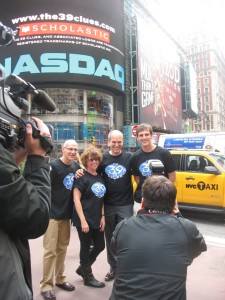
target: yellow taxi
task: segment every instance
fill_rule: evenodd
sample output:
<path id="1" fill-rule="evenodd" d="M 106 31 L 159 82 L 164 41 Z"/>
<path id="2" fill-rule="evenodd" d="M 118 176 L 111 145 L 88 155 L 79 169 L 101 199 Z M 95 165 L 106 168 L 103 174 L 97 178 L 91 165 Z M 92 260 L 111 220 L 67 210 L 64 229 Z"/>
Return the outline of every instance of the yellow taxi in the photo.
<path id="1" fill-rule="evenodd" d="M 186 209 L 194 211 L 204 211 L 214 213 L 225 214 L 225 156 L 218 152 L 212 152 L 197 150 L 170 150 L 176 166 L 176 171 L 177 177 L 176 181 L 177 193 L 177 199 L 181 210 Z"/>

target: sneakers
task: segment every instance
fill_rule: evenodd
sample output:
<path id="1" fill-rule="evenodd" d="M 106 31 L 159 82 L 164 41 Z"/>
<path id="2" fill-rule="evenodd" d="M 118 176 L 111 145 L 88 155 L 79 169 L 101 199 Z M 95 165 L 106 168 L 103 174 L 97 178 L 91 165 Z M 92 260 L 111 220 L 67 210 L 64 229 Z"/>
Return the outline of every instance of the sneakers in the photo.
<path id="1" fill-rule="evenodd" d="M 109 271 L 106 275 L 105 277 L 105 281 L 110 281 L 114 279 L 115 277 L 115 272 L 114 271 Z"/>

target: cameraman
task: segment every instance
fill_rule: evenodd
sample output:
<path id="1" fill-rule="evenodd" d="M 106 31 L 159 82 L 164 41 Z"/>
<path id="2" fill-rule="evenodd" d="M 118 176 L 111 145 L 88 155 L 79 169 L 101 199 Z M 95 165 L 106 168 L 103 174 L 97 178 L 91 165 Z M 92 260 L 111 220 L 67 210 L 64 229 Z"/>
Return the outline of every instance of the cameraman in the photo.
<path id="1" fill-rule="evenodd" d="M 51 193 L 49 171 L 49 167 L 45 160 L 46 153 L 41 146 L 38 138 L 34 139 L 32 136 L 32 126 L 27 123 L 26 128 L 25 148 L 15 149 L 12 155 L 6 148 L 4 143 L 4 139 L 0 134 L 0 199 L 1 203 L 0 216 L 0 270 L 1 274 L 0 279 L 0 299 L 9 300 L 29 300 L 33 299 L 32 285 L 31 280 L 31 266 L 28 239 L 34 239 L 44 234 L 48 225 L 49 219 L 50 198 Z M 32 118 L 40 132 L 40 135 L 50 137 L 49 129 L 39 118 Z M 24 174 L 21 174 L 17 164 L 26 159 Z"/>

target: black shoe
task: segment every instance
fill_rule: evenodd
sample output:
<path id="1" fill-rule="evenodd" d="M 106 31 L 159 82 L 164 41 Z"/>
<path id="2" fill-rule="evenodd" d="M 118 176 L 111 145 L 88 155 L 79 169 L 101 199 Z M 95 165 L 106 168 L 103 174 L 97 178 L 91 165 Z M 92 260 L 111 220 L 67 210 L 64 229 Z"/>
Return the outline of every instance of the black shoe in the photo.
<path id="1" fill-rule="evenodd" d="M 106 275 L 105 277 L 105 281 L 110 281 L 114 279 L 115 277 L 115 272 L 114 271 L 109 271 Z"/>
<path id="2" fill-rule="evenodd" d="M 88 275 L 84 277 L 84 285 L 96 288 L 101 288 L 105 287 L 105 284 L 104 283 L 99 281 L 95 279 L 93 275 Z"/>
<path id="3" fill-rule="evenodd" d="M 83 278 L 84 278 L 84 273 L 83 275 L 82 267 L 80 266 L 76 269 L 76 273 Z"/>
<path id="4" fill-rule="evenodd" d="M 64 290 L 69 291 L 74 291 L 75 290 L 75 286 L 68 282 L 64 282 L 63 284 L 56 284 L 56 286 Z"/>
<path id="5" fill-rule="evenodd" d="M 56 300 L 56 298 L 54 292 L 51 290 L 47 290 L 49 291 L 41 292 L 41 294 L 44 300 Z"/>

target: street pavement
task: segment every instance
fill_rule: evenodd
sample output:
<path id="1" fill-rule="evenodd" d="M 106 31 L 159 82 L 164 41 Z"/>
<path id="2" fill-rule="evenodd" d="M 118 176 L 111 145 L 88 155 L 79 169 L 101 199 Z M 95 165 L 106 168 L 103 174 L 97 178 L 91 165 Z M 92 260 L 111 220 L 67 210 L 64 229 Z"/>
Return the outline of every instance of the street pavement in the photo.
<path id="1" fill-rule="evenodd" d="M 208 247 L 208 251 L 203 253 L 202 255 L 195 259 L 191 266 L 188 268 L 187 285 L 187 300 L 225 300 L 225 243 L 224 239 L 221 243 L 212 243 L 210 237 L 206 238 Z M 53 288 L 56 295 L 57 300 L 108 300 L 111 293 L 113 282 L 106 282 L 106 288 L 95 288 L 84 286 L 82 278 L 75 273 L 75 270 L 79 264 L 79 241 L 76 230 L 73 226 L 71 229 L 71 238 L 67 253 L 65 274 L 67 275 L 67 280 L 75 285 L 76 291 L 68 292 L 56 287 Z M 31 255 L 34 296 L 34 300 L 39 300 L 43 299 L 40 293 L 39 284 L 42 272 L 42 257 L 43 253 L 42 244 L 42 237 L 34 240 L 30 240 Z M 96 279 L 103 281 L 105 276 L 109 269 L 106 257 L 106 251 L 103 251 L 99 256 L 93 266 L 93 273 Z M 146 296 L 146 300 L 151 300 L 151 296 Z"/>

